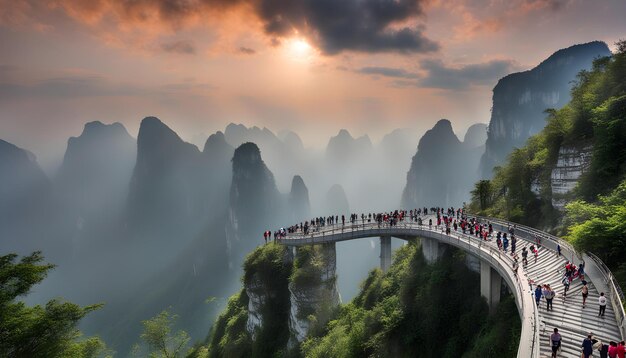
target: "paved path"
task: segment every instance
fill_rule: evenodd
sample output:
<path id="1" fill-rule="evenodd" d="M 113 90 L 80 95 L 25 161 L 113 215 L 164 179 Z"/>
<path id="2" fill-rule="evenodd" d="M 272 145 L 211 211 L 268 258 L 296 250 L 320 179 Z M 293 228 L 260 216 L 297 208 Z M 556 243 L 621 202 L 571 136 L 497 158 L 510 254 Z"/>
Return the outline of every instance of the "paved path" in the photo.
<path id="1" fill-rule="evenodd" d="M 529 252 L 529 264 L 523 269 L 521 265 L 521 248 L 530 246 L 533 233 L 520 230 L 515 233 L 518 239 L 517 252 L 520 256 L 520 277 L 516 280 L 509 277 L 508 282 L 521 287 L 510 287 L 514 291 L 524 292 L 531 296 L 534 288 L 519 281 L 530 279 L 536 284 L 549 284 L 558 293 L 553 302 L 554 310 L 548 312 L 543 299 L 538 310 L 534 303 L 523 305 L 528 299 L 516 300 L 523 320 L 522 339 L 535 340 L 538 334 L 541 349 L 533 347 L 530 351 L 521 349 L 527 357 L 550 357 L 551 353 L 549 337 L 555 327 L 558 328 L 563 338 L 562 351 L 559 357 L 570 358 L 580 358 L 580 346 L 585 336 L 590 332 L 605 343 L 610 340 L 621 341 L 621 335 L 615 313 L 611 304 L 607 304 L 605 318 L 598 317 L 598 300 L 599 294 L 590 277 L 587 277 L 589 292 L 586 308 L 582 308 L 581 282 L 577 279 L 573 281 L 566 298 L 563 298 L 563 286 L 561 282 L 567 258 L 557 255 L 555 251 L 543 246 L 539 250 L 537 263 Z M 449 240 L 439 240 L 460 247 L 454 240 L 466 240 L 469 248 L 474 244 L 474 249 L 482 247 L 483 252 L 488 246 L 490 255 L 507 260 L 509 266 L 512 262 L 511 257 L 498 250 L 495 240 L 484 241 L 474 237 L 453 231 L 448 239 L 441 235 L 442 227 L 422 225 L 412 222 L 404 221 L 393 227 L 371 223 L 322 226 L 305 235 L 301 233 L 288 234 L 286 238 L 277 241 L 285 245 L 295 246 L 335 242 L 384 235 L 406 239 L 417 236 L 416 233 L 438 233 L 439 237 Z M 526 321 L 524 317 L 533 316 L 539 321 L 531 324 L 534 334 L 525 333 Z M 424 216 L 422 222 L 427 224 L 430 218 L 437 222 L 432 216 Z M 494 224 L 494 232 L 507 224 L 499 220 L 500 228 Z M 524 345 L 532 345 L 532 342 L 520 343 L 520 347 Z M 597 351 L 593 356 L 600 356 Z M 607 283 L 602 283 L 603 288 Z"/>

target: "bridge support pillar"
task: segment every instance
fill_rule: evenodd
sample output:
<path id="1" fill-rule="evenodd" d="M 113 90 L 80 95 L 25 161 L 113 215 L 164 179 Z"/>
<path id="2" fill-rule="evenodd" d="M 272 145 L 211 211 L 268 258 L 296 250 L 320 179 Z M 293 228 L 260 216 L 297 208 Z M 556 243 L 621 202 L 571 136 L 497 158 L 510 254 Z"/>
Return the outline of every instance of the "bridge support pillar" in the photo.
<path id="1" fill-rule="evenodd" d="M 391 261 L 392 257 L 391 252 L 391 236 L 380 236 L 380 245 L 381 249 L 380 254 L 380 266 L 383 273 L 387 273 L 391 265 Z"/>
<path id="2" fill-rule="evenodd" d="M 496 308 L 500 301 L 502 278 L 487 262 L 481 261 L 480 268 L 481 291 L 481 295 L 486 298 L 489 309 L 489 313 L 491 314 L 495 313 Z"/>
<path id="3" fill-rule="evenodd" d="M 441 258 L 445 251 L 445 244 L 441 244 L 438 240 L 430 238 L 423 237 L 421 240 L 421 245 L 424 258 L 426 259 L 427 263 L 432 264 L 436 262 Z"/>

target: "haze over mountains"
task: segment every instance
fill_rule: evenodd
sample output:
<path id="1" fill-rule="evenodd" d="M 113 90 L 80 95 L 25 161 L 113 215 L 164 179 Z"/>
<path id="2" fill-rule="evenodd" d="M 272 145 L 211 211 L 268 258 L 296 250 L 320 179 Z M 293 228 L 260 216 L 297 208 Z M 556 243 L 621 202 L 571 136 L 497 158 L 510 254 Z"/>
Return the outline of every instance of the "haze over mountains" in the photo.
<path id="1" fill-rule="evenodd" d="M 208 137 L 202 150 L 187 142 L 157 117 L 143 118 L 136 141 L 121 124 L 86 123 L 81 136 L 69 139 L 62 167 L 54 178 L 47 178 L 30 152 L 0 140 L 0 235 L 4 252 L 26 253 L 41 248 L 49 261 L 60 265 L 27 301 L 40 302 L 59 295 L 82 305 L 105 301 L 107 305 L 87 318 L 84 329 L 88 333 L 101 333 L 107 342 L 123 353 L 137 340 L 141 322 L 170 306 L 181 316 L 180 324 L 196 339 L 203 338 L 228 296 L 237 288 L 244 256 L 263 241 L 262 233 L 318 216 L 380 211 L 438 205 L 459 207 L 467 199 L 474 182 L 506 157 L 508 151 L 542 128 L 544 109 L 566 103 L 569 85 L 579 69 L 590 67 L 592 59 L 608 52 L 606 44 L 596 42 L 560 50 L 533 70 L 504 77 L 494 89 L 494 109 L 488 131 L 485 124 L 472 125 L 461 140 L 454 134 L 452 121 L 442 119 L 422 136 L 403 129 L 395 129 L 374 144 L 367 135 L 356 138 L 343 128 L 330 138 L 323 153 L 304 147 L 297 132 L 274 133 L 269 129 L 232 124 Z M 337 247 L 343 258 L 338 267 L 339 291 L 347 300 L 369 268 L 378 262 L 377 242 L 366 241 Z M 204 303 L 208 297 L 217 297 L 211 304 Z"/>

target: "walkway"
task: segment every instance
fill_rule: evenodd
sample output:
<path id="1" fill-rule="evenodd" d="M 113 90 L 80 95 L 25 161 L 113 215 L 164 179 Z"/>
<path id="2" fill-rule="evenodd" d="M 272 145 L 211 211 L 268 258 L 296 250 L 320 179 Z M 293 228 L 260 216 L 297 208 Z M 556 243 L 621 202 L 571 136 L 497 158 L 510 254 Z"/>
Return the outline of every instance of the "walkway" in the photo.
<path id="1" fill-rule="evenodd" d="M 563 287 L 561 279 L 566 261 L 564 256 L 557 256 L 555 249 L 557 242 L 561 245 L 564 254 L 576 264 L 580 262 L 569 245 L 550 235 L 518 224 L 515 232 L 518 239 L 517 249 L 518 256 L 523 247 L 534 243 L 534 235 L 543 237 L 537 264 L 530 253 L 528 266 L 523 269 L 520 261 L 519 277 L 515 277 L 512 272 L 512 257 L 498 250 L 495 240 L 487 241 L 453 230 L 449 236 L 442 232 L 442 227 L 419 225 L 415 222 L 403 221 L 392 227 L 375 223 L 326 225 L 304 236 L 301 232 L 289 234 L 283 239 L 277 239 L 279 243 L 291 246 L 330 243 L 368 237 L 395 237 L 406 240 L 418 237 L 435 239 L 441 242 L 458 247 L 480 258 L 498 271 L 514 294 L 522 322 L 522 331 L 518 353 L 518 357 L 551 357 L 549 337 L 555 327 L 559 329 L 563 339 L 562 351 L 559 357 L 580 358 L 580 345 L 584 337 L 590 332 L 605 343 L 610 340 L 621 341 L 622 337 L 617 317 L 623 323 L 624 312 L 617 292 L 610 279 L 610 272 L 602 272 L 603 264 L 584 255 L 589 291 L 586 308 L 582 309 L 581 283 L 578 279 L 573 281 L 566 299 L 562 297 Z M 546 311 L 544 299 L 538 310 L 532 298 L 532 288 L 528 284 L 529 278 L 537 284 L 549 284 L 558 293 L 553 302 L 554 310 L 550 312 Z M 601 287 L 610 300 L 604 318 L 597 317 L 599 292 L 596 286 Z M 483 222 L 491 222 L 494 226 L 494 232 L 506 230 L 509 223 L 489 218 L 479 218 Z M 434 217 L 422 215 L 423 223 L 428 223 L 428 219 Z M 534 344 L 537 339 L 541 344 Z M 600 356 L 597 352 L 593 356 Z"/>

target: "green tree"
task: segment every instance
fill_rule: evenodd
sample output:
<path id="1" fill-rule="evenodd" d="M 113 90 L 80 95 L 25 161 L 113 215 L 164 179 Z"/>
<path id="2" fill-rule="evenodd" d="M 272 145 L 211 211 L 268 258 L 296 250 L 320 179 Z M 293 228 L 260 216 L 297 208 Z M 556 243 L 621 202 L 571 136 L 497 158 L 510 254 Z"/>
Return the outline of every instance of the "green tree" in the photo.
<path id="1" fill-rule="evenodd" d="M 16 300 L 29 292 L 32 286 L 42 281 L 54 265 L 42 263 L 43 257 L 39 251 L 24 257 L 17 262 L 18 255 L 14 254 L 0 256 L 0 357 L 73 357 L 82 358 L 97 357 L 112 354 L 101 340 L 96 337 L 80 340 L 81 334 L 76 327 L 78 323 L 85 315 L 101 306 L 97 305 L 82 307 L 72 303 L 58 300 L 51 300 L 44 306 L 37 305 L 30 307 Z"/>
<path id="2" fill-rule="evenodd" d="M 183 356 L 189 342 L 190 338 L 186 332 L 182 330 L 173 333 L 173 328 L 179 315 L 171 314 L 168 310 L 164 310 L 156 316 L 148 320 L 142 321 L 143 331 L 140 337 L 147 346 L 147 355 L 152 358 L 175 358 Z M 132 352 L 136 355 L 140 355 L 141 347 L 135 346 Z"/>
<path id="3" fill-rule="evenodd" d="M 491 204 L 492 193 L 491 182 L 490 180 L 481 180 L 475 183 L 474 190 L 471 191 L 472 199 L 473 202 L 478 202 L 480 210 L 483 211 L 487 209 Z"/>

